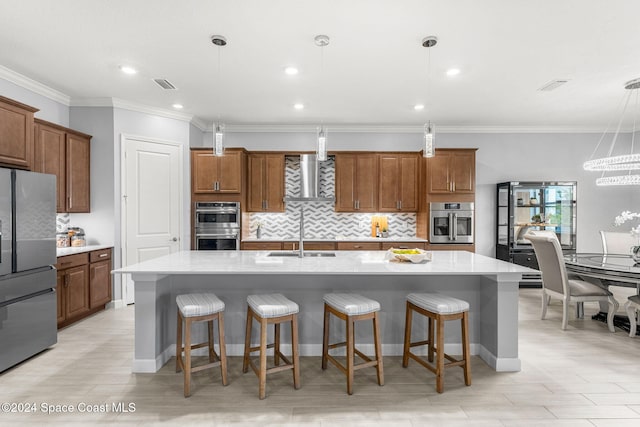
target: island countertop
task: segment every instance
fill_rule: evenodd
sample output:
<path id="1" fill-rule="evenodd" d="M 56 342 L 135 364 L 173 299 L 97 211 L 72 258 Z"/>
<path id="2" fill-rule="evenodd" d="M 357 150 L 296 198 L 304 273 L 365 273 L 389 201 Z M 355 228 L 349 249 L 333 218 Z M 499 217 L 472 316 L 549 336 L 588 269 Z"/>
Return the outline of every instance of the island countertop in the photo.
<path id="1" fill-rule="evenodd" d="M 112 273 L 123 274 L 186 275 L 191 274 L 277 274 L 348 274 L 361 275 L 365 274 L 388 275 L 501 275 L 532 273 L 537 271 L 525 267 L 465 251 L 431 251 L 432 260 L 419 263 L 394 262 L 386 259 L 386 251 L 328 251 L 335 253 L 336 257 L 307 257 L 301 258 L 294 256 L 269 256 L 270 252 L 285 253 L 297 253 L 294 251 L 182 251 L 115 270 Z M 321 251 L 307 251 L 316 253 Z"/>

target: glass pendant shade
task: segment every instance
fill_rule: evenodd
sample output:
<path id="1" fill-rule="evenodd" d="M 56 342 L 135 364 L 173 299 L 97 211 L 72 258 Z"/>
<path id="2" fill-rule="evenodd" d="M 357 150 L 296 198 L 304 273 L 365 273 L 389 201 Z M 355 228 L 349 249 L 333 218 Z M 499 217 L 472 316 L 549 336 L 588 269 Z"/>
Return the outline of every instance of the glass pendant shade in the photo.
<path id="1" fill-rule="evenodd" d="M 317 161 L 327 161 L 327 136 L 328 130 L 322 126 L 318 128 L 317 135 Z"/>
<path id="2" fill-rule="evenodd" d="M 214 156 L 222 156 L 224 153 L 224 124 L 217 123 L 219 124 L 214 125 Z"/>
<path id="3" fill-rule="evenodd" d="M 435 135 L 435 126 L 429 123 L 424 126 L 424 138 L 423 157 L 428 158 L 434 157 L 435 153 L 434 149 Z"/>

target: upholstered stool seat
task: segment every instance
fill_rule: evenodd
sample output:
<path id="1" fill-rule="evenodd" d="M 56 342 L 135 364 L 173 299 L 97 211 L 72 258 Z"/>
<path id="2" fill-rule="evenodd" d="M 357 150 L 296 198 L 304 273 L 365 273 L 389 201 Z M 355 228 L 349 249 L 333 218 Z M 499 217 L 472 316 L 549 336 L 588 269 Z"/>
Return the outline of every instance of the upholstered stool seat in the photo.
<path id="1" fill-rule="evenodd" d="M 294 389 L 300 389 L 300 378 L 298 344 L 298 330 L 297 315 L 299 311 L 299 305 L 280 294 L 268 294 L 266 295 L 248 295 L 247 300 L 248 305 L 243 365 L 243 372 L 247 372 L 250 365 L 259 378 L 259 398 L 263 400 L 266 396 L 266 375 L 284 370 L 293 370 Z M 291 322 L 291 336 L 292 356 L 291 361 L 280 352 L 280 324 L 284 322 Z M 260 345 L 252 347 L 251 342 L 252 325 L 254 317 L 260 324 Z M 267 369 L 267 348 L 274 348 L 274 367 Z M 274 340 L 273 344 L 267 344 L 267 324 L 274 324 Z M 256 366 L 250 358 L 250 353 L 260 351 L 260 365 Z M 280 367 L 281 358 L 286 363 Z"/>
<path id="2" fill-rule="evenodd" d="M 176 372 L 184 371 L 184 397 L 190 396 L 191 373 L 201 370 L 220 366 L 223 385 L 227 385 L 227 367 L 224 328 L 224 314 L 225 304 L 214 293 L 183 294 L 176 297 L 176 302 L 178 307 L 177 314 L 176 365 Z M 208 322 L 208 342 L 197 344 L 191 344 L 191 327 L 193 322 Z M 192 368 L 191 350 L 208 346 L 209 363 Z M 218 319 L 218 329 L 220 356 L 216 353 L 214 347 L 213 322 Z M 183 321 L 185 326 L 184 339 L 184 347 L 182 338 Z M 184 351 L 184 360 L 182 355 Z"/>
<path id="3" fill-rule="evenodd" d="M 384 385 L 384 378 L 378 313 L 381 309 L 379 302 L 357 294 L 332 293 L 324 295 L 324 321 L 322 370 L 326 369 L 329 360 L 347 376 L 347 392 L 350 396 L 353 392 L 354 371 L 367 367 L 377 367 L 377 379 L 380 386 Z M 354 327 L 357 320 L 373 320 L 373 329 L 375 352 L 375 360 L 373 360 L 355 348 L 355 336 Z M 346 341 L 329 344 L 330 316 L 331 314 L 346 322 Z M 346 367 L 329 354 L 329 350 L 338 347 L 346 347 Z M 355 360 L 355 354 L 366 362 L 355 365 Z"/>
<path id="4" fill-rule="evenodd" d="M 465 385 L 471 385 L 471 374 L 468 323 L 469 302 L 437 293 L 411 293 L 406 298 L 406 314 L 403 359 L 403 367 L 408 367 L 409 359 L 413 359 L 429 370 L 436 374 L 436 391 L 442 394 L 444 385 L 444 371 L 446 367 L 461 366 L 464 371 Z M 444 352 L 444 322 L 448 320 L 457 320 L 461 319 L 462 345 L 463 358 L 459 360 L 452 357 Z M 428 339 L 415 342 L 411 341 L 412 320 L 414 311 L 428 317 Z M 427 360 L 411 352 L 411 347 L 428 346 Z M 437 327 L 437 345 L 434 341 L 434 322 Z M 436 361 L 435 366 L 431 365 L 434 360 L 434 351 L 436 355 Z M 451 362 L 444 364 L 445 358 Z"/>

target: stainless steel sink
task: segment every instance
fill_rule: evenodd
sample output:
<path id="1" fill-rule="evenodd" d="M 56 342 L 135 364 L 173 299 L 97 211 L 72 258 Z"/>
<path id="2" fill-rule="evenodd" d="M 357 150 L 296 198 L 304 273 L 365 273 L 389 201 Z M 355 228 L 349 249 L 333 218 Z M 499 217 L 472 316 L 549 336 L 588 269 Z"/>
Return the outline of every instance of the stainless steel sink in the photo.
<path id="1" fill-rule="evenodd" d="M 334 257 L 336 256 L 334 252 L 304 252 L 304 257 Z M 275 257 L 298 257 L 300 253 L 296 252 L 271 252 L 266 256 Z"/>

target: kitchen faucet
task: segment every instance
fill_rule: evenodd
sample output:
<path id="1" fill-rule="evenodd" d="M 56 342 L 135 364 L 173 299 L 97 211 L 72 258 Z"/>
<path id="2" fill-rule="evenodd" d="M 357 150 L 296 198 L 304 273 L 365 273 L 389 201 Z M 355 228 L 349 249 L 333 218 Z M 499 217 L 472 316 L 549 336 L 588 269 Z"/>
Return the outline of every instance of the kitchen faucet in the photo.
<path id="1" fill-rule="evenodd" d="M 299 252 L 299 257 L 302 258 L 304 257 L 303 241 L 304 233 L 304 204 L 301 204 L 300 215 L 300 221 Z"/>

